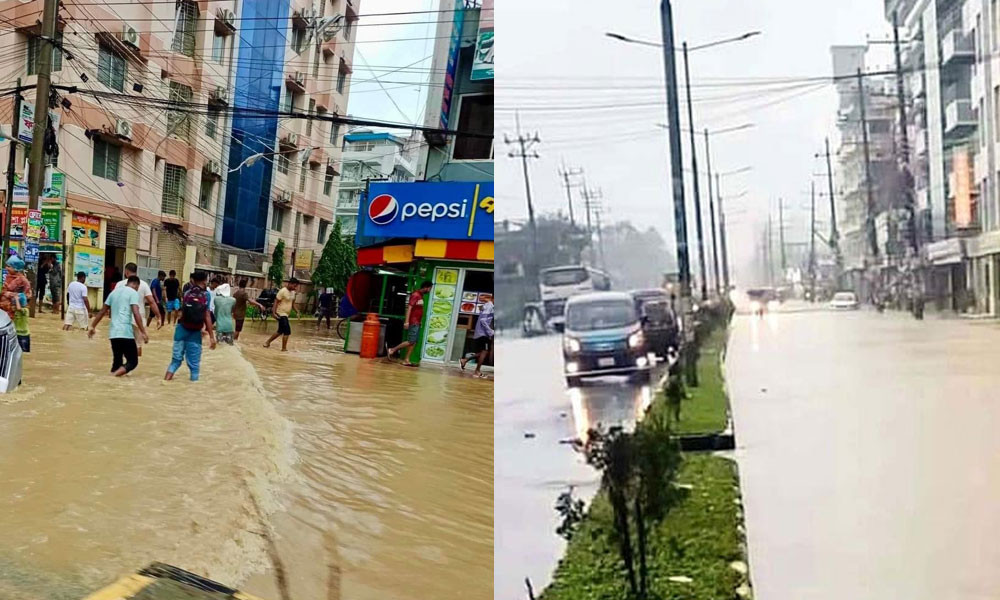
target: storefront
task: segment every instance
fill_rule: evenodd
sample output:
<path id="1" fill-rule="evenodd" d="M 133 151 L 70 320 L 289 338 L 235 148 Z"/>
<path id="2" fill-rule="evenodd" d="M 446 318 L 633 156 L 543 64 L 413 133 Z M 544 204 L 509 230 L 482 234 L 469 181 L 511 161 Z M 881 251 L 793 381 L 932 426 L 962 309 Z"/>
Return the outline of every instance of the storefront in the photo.
<path id="1" fill-rule="evenodd" d="M 413 183 L 372 184 L 367 198 L 363 199 L 357 237 L 359 241 L 358 264 L 375 274 L 383 287 L 378 300 L 366 308 L 398 322 L 387 328 L 386 338 L 390 344 L 401 338 L 403 314 L 408 296 L 424 281 L 432 282 L 431 292 L 425 297 L 423 324 L 413 359 L 456 366 L 461 358 L 473 352 L 475 328 L 486 303 L 493 300 L 494 287 L 493 276 L 493 182 L 456 182 L 436 183 L 418 182 Z M 493 358 L 491 354 L 483 364 L 492 369 Z"/>

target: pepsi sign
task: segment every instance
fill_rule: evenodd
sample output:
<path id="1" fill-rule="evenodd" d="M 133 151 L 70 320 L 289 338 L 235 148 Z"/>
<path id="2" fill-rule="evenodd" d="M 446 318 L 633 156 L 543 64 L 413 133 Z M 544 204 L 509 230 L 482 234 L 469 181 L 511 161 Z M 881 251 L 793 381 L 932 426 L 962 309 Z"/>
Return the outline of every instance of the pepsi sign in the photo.
<path id="1" fill-rule="evenodd" d="M 358 237 L 374 238 L 450 239 L 457 240 L 493 240 L 494 216 L 493 182 L 410 182 L 406 183 L 371 183 L 363 211 L 359 211 Z"/>

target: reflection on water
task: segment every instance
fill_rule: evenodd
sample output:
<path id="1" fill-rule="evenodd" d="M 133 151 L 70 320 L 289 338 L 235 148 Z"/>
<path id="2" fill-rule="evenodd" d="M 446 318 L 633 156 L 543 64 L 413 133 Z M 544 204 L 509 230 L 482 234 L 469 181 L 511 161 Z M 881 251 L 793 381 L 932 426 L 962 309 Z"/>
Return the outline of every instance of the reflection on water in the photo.
<path id="1" fill-rule="evenodd" d="M 581 387 L 572 387 L 568 391 L 574 423 L 574 428 L 577 440 L 587 440 L 589 430 L 605 430 L 618 425 L 627 431 L 634 429 L 636 423 L 641 420 L 652 401 L 652 390 L 650 385 L 638 386 L 616 381 L 610 380 L 598 384 Z"/>
<path id="2" fill-rule="evenodd" d="M 488 598 L 492 565 L 492 382 L 359 360 L 337 352 L 334 338 L 295 331 L 288 354 L 256 347 L 264 333 L 247 331 L 243 352 L 226 346 L 205 354 L 200 383 L 189 383 L 185 367 L 169 385 L 160 381 L 169 358 L 169 330 L 155 331 L 136 372 L 118 381 L 109 377 L 110 353 L 106 339 L 88 341 L 82 333 L 64 334 L 52 318 L 34 320 L 32 352 L 25 364 L 25 386 L 0 401 L 0 598 L 78 598 L 121 574 L 157 559 L 275 598 L 270 576 L 250 576 L 267 566 L 258 522 L 251 509 L 250 490 L 269 514 L 295 598 Z M 336 596 L 326 589 L 333 580 Z"/>

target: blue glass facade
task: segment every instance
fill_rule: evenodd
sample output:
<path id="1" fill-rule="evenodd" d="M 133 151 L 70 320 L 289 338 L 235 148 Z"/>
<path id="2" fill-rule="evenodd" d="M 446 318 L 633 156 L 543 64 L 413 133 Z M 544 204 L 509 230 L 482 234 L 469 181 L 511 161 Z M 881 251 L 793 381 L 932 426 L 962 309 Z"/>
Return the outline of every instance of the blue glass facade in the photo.
<path id="1" fill-rule="evenodd" d="M 243 0 L 240 18 L 253 26 L 240 29 L 238 54 L 234 90 L 234 107 L 278 111 L 283 81 L 284 61 L 290 4 L 289 0 Z M 267 222 L 274 162 L 269 158 L 260 160 L 228 175 L 221 242 L 245 249 L 266 251 Z M 234 116 L 228 168 L 234 169 L 249 157 L 257 153 L 274 151 L 278 122 L 276 118 L 249 116 L 236 112 Z"/>

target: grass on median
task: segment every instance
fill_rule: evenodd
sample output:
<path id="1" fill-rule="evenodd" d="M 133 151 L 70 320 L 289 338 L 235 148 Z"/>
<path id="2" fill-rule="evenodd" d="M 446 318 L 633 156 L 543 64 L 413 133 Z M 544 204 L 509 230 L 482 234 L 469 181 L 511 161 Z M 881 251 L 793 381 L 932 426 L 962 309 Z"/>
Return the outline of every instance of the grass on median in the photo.
<path id="1" fill-rule="evenodd" d="M 725 391 L 720 353 L 724 349 L 728 334 L 728 327 L 722 326 L 714 329 L 702 345 L 697 365 L 699 383 L 699 387 L 685 387 L 688 397 L 682 402 L 680 421 L 673 424 L 673 431 L 679 435 L 713 433 L 721 432 L 726 428 L 729 404 Z M 658 401 L 653 403 L 653 410 L 668 410 L 666 401 Z M 658 392 L 658 400 L 663 399 L 664 392 L 661 388 Z"/>
<path id="2" fill-rule="evenodd" d="M 686 497 L 673 507 L 664 519 L 649 530 L 648 566 L 650 599 L 714 600 L 732 597 L 745 578 L 732 564 L 743 559 L 741 536 L 737 528 L 741 521 L 736 466 L 731 460 L 717 456 L 687 454 L 677 475 L 677 485 L 691 487 Z M 602 491 L 594 500 L 587 515 L 577 530 L 557 568 L 552 582 L 542 595 L 540 600 L 626 600 L 629 596 L 624 570 L 613 534 L 612 511 L 605 495 Z"/>

